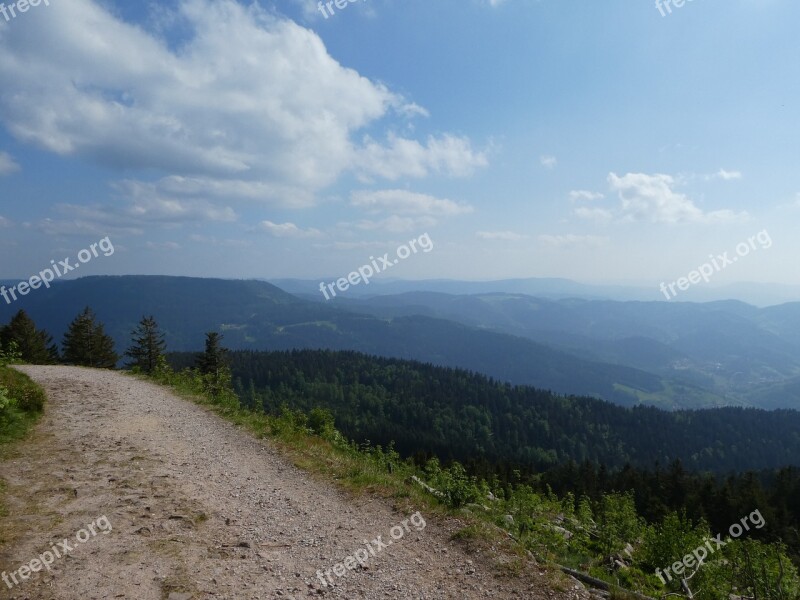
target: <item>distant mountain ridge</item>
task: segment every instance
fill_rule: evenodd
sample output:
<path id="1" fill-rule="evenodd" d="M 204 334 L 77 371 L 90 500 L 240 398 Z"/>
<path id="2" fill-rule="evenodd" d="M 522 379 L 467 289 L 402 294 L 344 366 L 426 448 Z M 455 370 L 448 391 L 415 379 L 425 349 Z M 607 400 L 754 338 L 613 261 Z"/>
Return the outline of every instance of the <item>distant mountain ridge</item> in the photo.
<path id="1" fill-rule="evenodd" d="M 588 284 L 562 278 L 523 278 L 488 281 L 470 281 L 443 279 L 415 280 L 404 280 L 376 278 L 367 286 L 352 286 L 347 292 L 346 298 L 361 298 L 379 295 L 394 295 L 412 292 L 431 292 L 457 295 L 498 293 L 511 294 L 521 294 L 551 299 L 565 299 L 569 298 L 598 300 L 667 302 L 658 285 L 634 285 Z M 708 285 L 694 286 L 668 302 L 674 304 L 685 302 L 713 302 L 734 299 L 755 306 L 764 307 L 800 301 L 800 286 L 794 285 L 739 282 L 720 286 Z M 309 299 L 322 301 L 318 280 L 290 279 L 271 279 L 267 281 L 291 293 Z"/>
<path id="2" fill-rule="evenodd" d="M 385 318 L 415 314 L 454 320 L 470 326 L 527 337 L 589 360 L 624 365 L 697 386 L 748 405 L 793 408 L 800 407 L 800 393 L 792 381 L 800 381 L 800 303 L 789 303 L 773 307 L 759 308 L 736 301 L 724 301 L 708 303 L 625 302 L 575 299 L 546 299 L 517 294 L 450 295 L 426 291 L 358 299 L 337 299 L 334 304 Z"/>
<path id="3" fill-rule="evenodd" d="M 256 350 L 313 349 L 354 350 L 380 356 L 411 359 L 443 366 L 464 368 L 515 384 L 526 384 L 560 393 L 593 396 L 630 406 L 644 400 L 666 408 L 722 406 L 726 399 L 687 382 L 672 381 L 652 373 L 622 365 L 597 362 L 520 337 L 481 329 L 439 318 L 415 315 L 385 318 L 357 312 L 341 307 L 302 300 L 266 282 L 158 276 L 122 276 L 114 277 L 91 277 L 59 282 L 49 290 L 38 290 L 10 306 L 0 306 L 0 322 L 7 322 L 15 311 L 23 307 L 40 326 L 48 330 L 59 342 L 69 322 L 87 305 L 92 307 L 122 351 L 130 342 L 130 333 L 143 315 L 154 315 L 164 331 L 171 351 L 194 351 L 202 348 L 204 331 L 222 331 L 228 348 Z"/>

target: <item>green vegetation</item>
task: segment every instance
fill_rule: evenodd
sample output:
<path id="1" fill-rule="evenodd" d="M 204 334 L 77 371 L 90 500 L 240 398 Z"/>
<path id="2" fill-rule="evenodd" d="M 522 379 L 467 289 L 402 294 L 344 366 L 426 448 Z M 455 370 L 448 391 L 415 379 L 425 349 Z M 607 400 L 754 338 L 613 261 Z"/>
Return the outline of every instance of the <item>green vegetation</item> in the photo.
<path id="1" fill-rule="evenodd" d="M 22 362 L 33 364 L 54 364 L 59 362 L 58 350 L 50 335 L 42 330 L 37 330 L 36 326 L 32 319 L 26 314 L 24 310 L 20 310 L 5 327 L 0 328 L 0 345 L 8 348 L 12 343 L 16 345 Z"/>
<path id="2" fill-rule="evenodd" d="M 163 357 L 166 346 L 164 334 L 160 332 L 154 317 L 143 317 L 136 329 L 132 331 L 133 344 L 124 354 L 132 360 L 126 365 L 148 374 L 154 371 Z"/>
<path id="3" fill-rule="evenodd" d="M 103 323 L 96 323 L 96 317 L 90 308 L 86 307 L 71 323 L 64 337 L 63 348 L 64 362 L 68 364 L 101 368 L 114 368 L 119 360 L 119 356 L 115 353 L 113 340 L 105 334 Z"/>
<path id="4" fill-rule="evenodd" d="M 800 596 L 800 579 L 784 544 L 767 539 L 767 527 L 754 529 L 740 539 L 729 541 L 685 582 L 659 579 L 655 570 L 671 566 L 713 536 L 705 519 L 691 520 L 685 512 L 669 511 L 661 518 L 649 520 L 638 510 L 636 493 L 608 491 L 600 479 L 612 480 L 609 473 L 584 464 L 581 478 L 572 477 L 576 488 L 593 478 L 596 493 L 578 495 L 568 492 L 558 496 L 545 481 L 549 475 L 555 480 L 569 470 L 524 477 L 519 471 L 514 472 L 515 481 L 503 481 L 496 475 L 479 479 L 456 461 L 444 467 L 435 456 L 418 465 L 411 457 L 403 458 L 391 442 L 386 446 L 352 442 L 335 428 L 333 414 L 318 406 L 305 410 L 287 405 L 286 400 L 298 400 L 288 380 L 293 373 L 284 359 L 295 354 L 320 369 L 341 368 L 350 356 L 337 353 L 270 353 L 263 374 L 282 378 L 277 390 L 266 403 L 251 381 L 239 397 L 231 388 L 222 391 L 198 369 L 186 368 L 177 373 L 163 363 L 153 377 L 188 394 L 200 395 L 221 414 L 263 436 L 269 436 L 303 467 L 317 473 L 324 473 L 354 491 L 368 489 L 391 497 L 421 500 L 430 508 L 451 511 L 467 517 L 468 525 L 453 537 L 466 542 L 494 536 L 487 524 L 508 532 L 522 547 L 532 552 L 542 562 L 561 564 L 587 573 L 611 585 L 659 597 L 668 593 L 700 600 L 727 600 L 730 593 L 767 600 L 797 600 Z M 369 391 L 380 369 L 403 369 L 399 362 L 376 359 L 371 371 L 366 357 L 358 356 L 360 366 L 355 384 Z M 309 404 L 330 391 L 306 370 L 304 384 Z M 691 478 L 676 465 L 668 474 L 655 473 L 665 483 L 687 484 Z M 784 488 L 783 509 L 800 490 L 800 480 L 795 473 L 783 482 L 797 492 Z M 442 395 L 450 382 L 433 377 L 424 381 Z M 402 390 L 401 380 L 411 385 L 410 372 L 404 372 L 393 391 Z M 737 495 L 737 502 L 766 501 L 757 494 L 751 498 Z M 756 509 L 753 504 L 726 526 Z M 674 495 L 675 490 L 665 484 L 663 494 Z M 669 497 L 656 504 L 660 509 L 670 504 Z M 425 423 L 426 414 L 417 414 L 418 424 Z M 353 411 L 365 418 L 375 413 Z M 688 502 L 687 489 L 679 502 Z M 413 404 L 406 407 L 411 413 L 418 408 Z M 348 390 L 344 398 L 357 399 Z M 731 503 L 722 513 L 735 509 Z M 347 376 L 339 369 L 342 382 Z"/>
<path id="5" fill-rule="evenodd" d="M 235 389 L 247 406 L 275 412 L 283 403 L 306 412 L 318 406 L 330 409 L 342 434 L 357 441 L 371 440 L 384 446 L 393 440 L 402 456 L 415 456 L 419 463 L 434 455 L 444 461 L 459 460 L 475 473 L 486 477 L 497 471 L 539 472 L 573 461 L 579 464 L 588 461 L 614 470 L 630 465 L 647 470 L 679 460 L 691 470 L 721 473 L 778 468 L 797 463 L 800 458 L 800 412 L 729 408 L 701 411 L 664 412 L 651 407 L 624 408 L 592 398 L 565 397 L 535 388 L 506 384 L 471 372 L 408 361 L 375 357 L 353 352 L 313 351 L 269 352 L 230 352 L 230 362 Z M 176 369 L 193 365 L 194 354 L 176 354 L 168 358 Z"/>
<path id="6" fill-rule="evenodd" d="M 36 385 L 25 375 L 7 367 L 8 365 L 20 361 L 21 356 L 14 342 L 8 345 L 0 344 L 0 449 L 5 444 L 23 437 L 41 415 L 45 401 L 45 395 L 42 389 Z"/>

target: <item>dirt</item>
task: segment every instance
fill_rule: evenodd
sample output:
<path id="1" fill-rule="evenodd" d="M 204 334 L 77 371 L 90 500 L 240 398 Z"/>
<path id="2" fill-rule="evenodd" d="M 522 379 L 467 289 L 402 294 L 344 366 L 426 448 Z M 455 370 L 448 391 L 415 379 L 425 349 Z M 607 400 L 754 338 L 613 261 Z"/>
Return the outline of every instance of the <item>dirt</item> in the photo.
<path id="1" fill-rule="evenodd" d="M 587 598 L 587 592 L 572 579 L 553 584 L 553 575 L 530 562 L 520 575 L 504 575 L 491 548 L 472 553 L 450 537 L 464 525 L 459 520 L 398 510 L 387 500 L 368 495 L 355 497 L 294 467 L 268 442 L 241 430 L 204 409 L 156 385 L 116 372 L 68 367 L 18 367 L 45 388 L 49 400 L 44 417 L 30 437 L 14 446 L 11 456 L 0 465 L 8 514 L 0 519 L 0 571 L 16 573 L 17 585 L 0 582 L 0 598 L 78 600 L 119 598 L 140 600 L 342 598 L 462 599 L 467 598 Z M 38 558 L 52 563 L 22 581 L 18 568 Z M 331 569 L 350 555 L 361 559 L 362 565 L 352 561 L 341 578 Z M 325 585 L 317 574 L 330 569 L 333 582 Z M 379 535 L 384 546 L 373 542 Z"/>

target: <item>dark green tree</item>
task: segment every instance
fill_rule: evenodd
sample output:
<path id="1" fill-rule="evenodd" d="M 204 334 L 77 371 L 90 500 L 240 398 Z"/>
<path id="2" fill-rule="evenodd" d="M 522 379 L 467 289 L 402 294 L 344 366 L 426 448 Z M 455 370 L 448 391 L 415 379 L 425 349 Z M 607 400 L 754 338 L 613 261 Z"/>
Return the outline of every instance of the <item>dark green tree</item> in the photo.
<path id="1" fill-rule="evenodd" d="M 23 362 L 34 364 L 54 364 L 59 362 L 58 350 L 51 337 L 45 330 L 37 330 L 35 323 L 24 310 L 20 310 L 5 327 L 0 328 L 0 344 L 6 347 L 10 346 L 11 342 L 15 342 Z"/>
<path id="2" fill-rule="evenodd" d="M 63 358 L 65 363 L 83 366 L 114 369 L 119 358 L 114 349 L 114 343 L 111 337 L 105 334 L 103 323 L 96 323 L 96 317 L 90 308 L 86 307 L 83 312 L 74 319 L 64 337 L 63 344 Z"/>
<path id="3" fill-rule="evenodd" d="M 163 357 L 166 347 L 164 334 L 160 332 L 154 317 L 143 317 L 137 327 L 132 331 L 133 345 L 125 352 L 125 356 L 132 358 L 128 366 L 140 369 L 144 373 L 150 374 L 154 371 Z"/>
<path id="4" fill-rule="evenodd" d="M 195 364 L 196 367 L 203 376 L 206 382 L 208 390 L 213 396 L 218 396 L 231 387 L 231 372 L 227 360 L 227 350 L 221 346 L 222 335 L 216 332 L 206 332 L 205 351 L 197 357 Z"/>

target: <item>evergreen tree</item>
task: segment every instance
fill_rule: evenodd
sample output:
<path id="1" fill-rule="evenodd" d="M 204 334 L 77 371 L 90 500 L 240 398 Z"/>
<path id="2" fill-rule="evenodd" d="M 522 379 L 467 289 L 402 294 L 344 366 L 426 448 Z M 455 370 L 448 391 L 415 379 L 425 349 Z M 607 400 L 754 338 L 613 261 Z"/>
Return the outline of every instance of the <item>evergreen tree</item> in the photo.
<path id="1" fill-rule="evenodd" d="M 0 328 L 0 344 L 6 347 L 10 346 L 11 342 L 15 342 L 23 362 L 34 364 L 54 364 L 59 362 L 58 350 L 51 337 L 45 330 L 37 330 L 34 321 L 26 314 L 24 310 L 20 310 L 11 320 L 8 325 Z"/>
<path id="2" fill-rule="evenodd" d="M 216 332 L 206 332 L 205 351 L 196 358 L 196 366 L 203 375 L 217 373 L 226 366 L 226 349 L 221 346 L 222 335 Z"/>
<path id="3" fill-rule="evenodd" d="M 113 369 L 119 361 L 119 357 L 114 350 L 114 343 L 111 337 L 105 334 L 103 324 L 95 322 L 96 317 L 89 307 L 86 307 L 83 312 L 74 319 L 64 337 L 63 344 L 63 358 L 66 363 L 83 366 Z"/>
<path id="4" fill-rule="evenodd" d="M 209 391 L 212 395 L 217 396 L 230 388 L 231 382 L 231 372 L 227 362 L 226 354 L 227 350 L 221 346 L 222 335 L 216 332 L 209 332 L 206 334 L 205 351 L 197 357 L 195 364 L 196 367 L 204 377 Z"/>
<path id="5" fill-rule="evenodd" d="M 127 366 L 138 368 L 145 373 L 149 374 L 153 372 L 164 355 L 166 344 L 164 338 L 164 334 L 160 332 L 154 317 L 143 317 L 136 329 L 132 330 L 133 344 L 124 355 L 132 359 Z"/>

